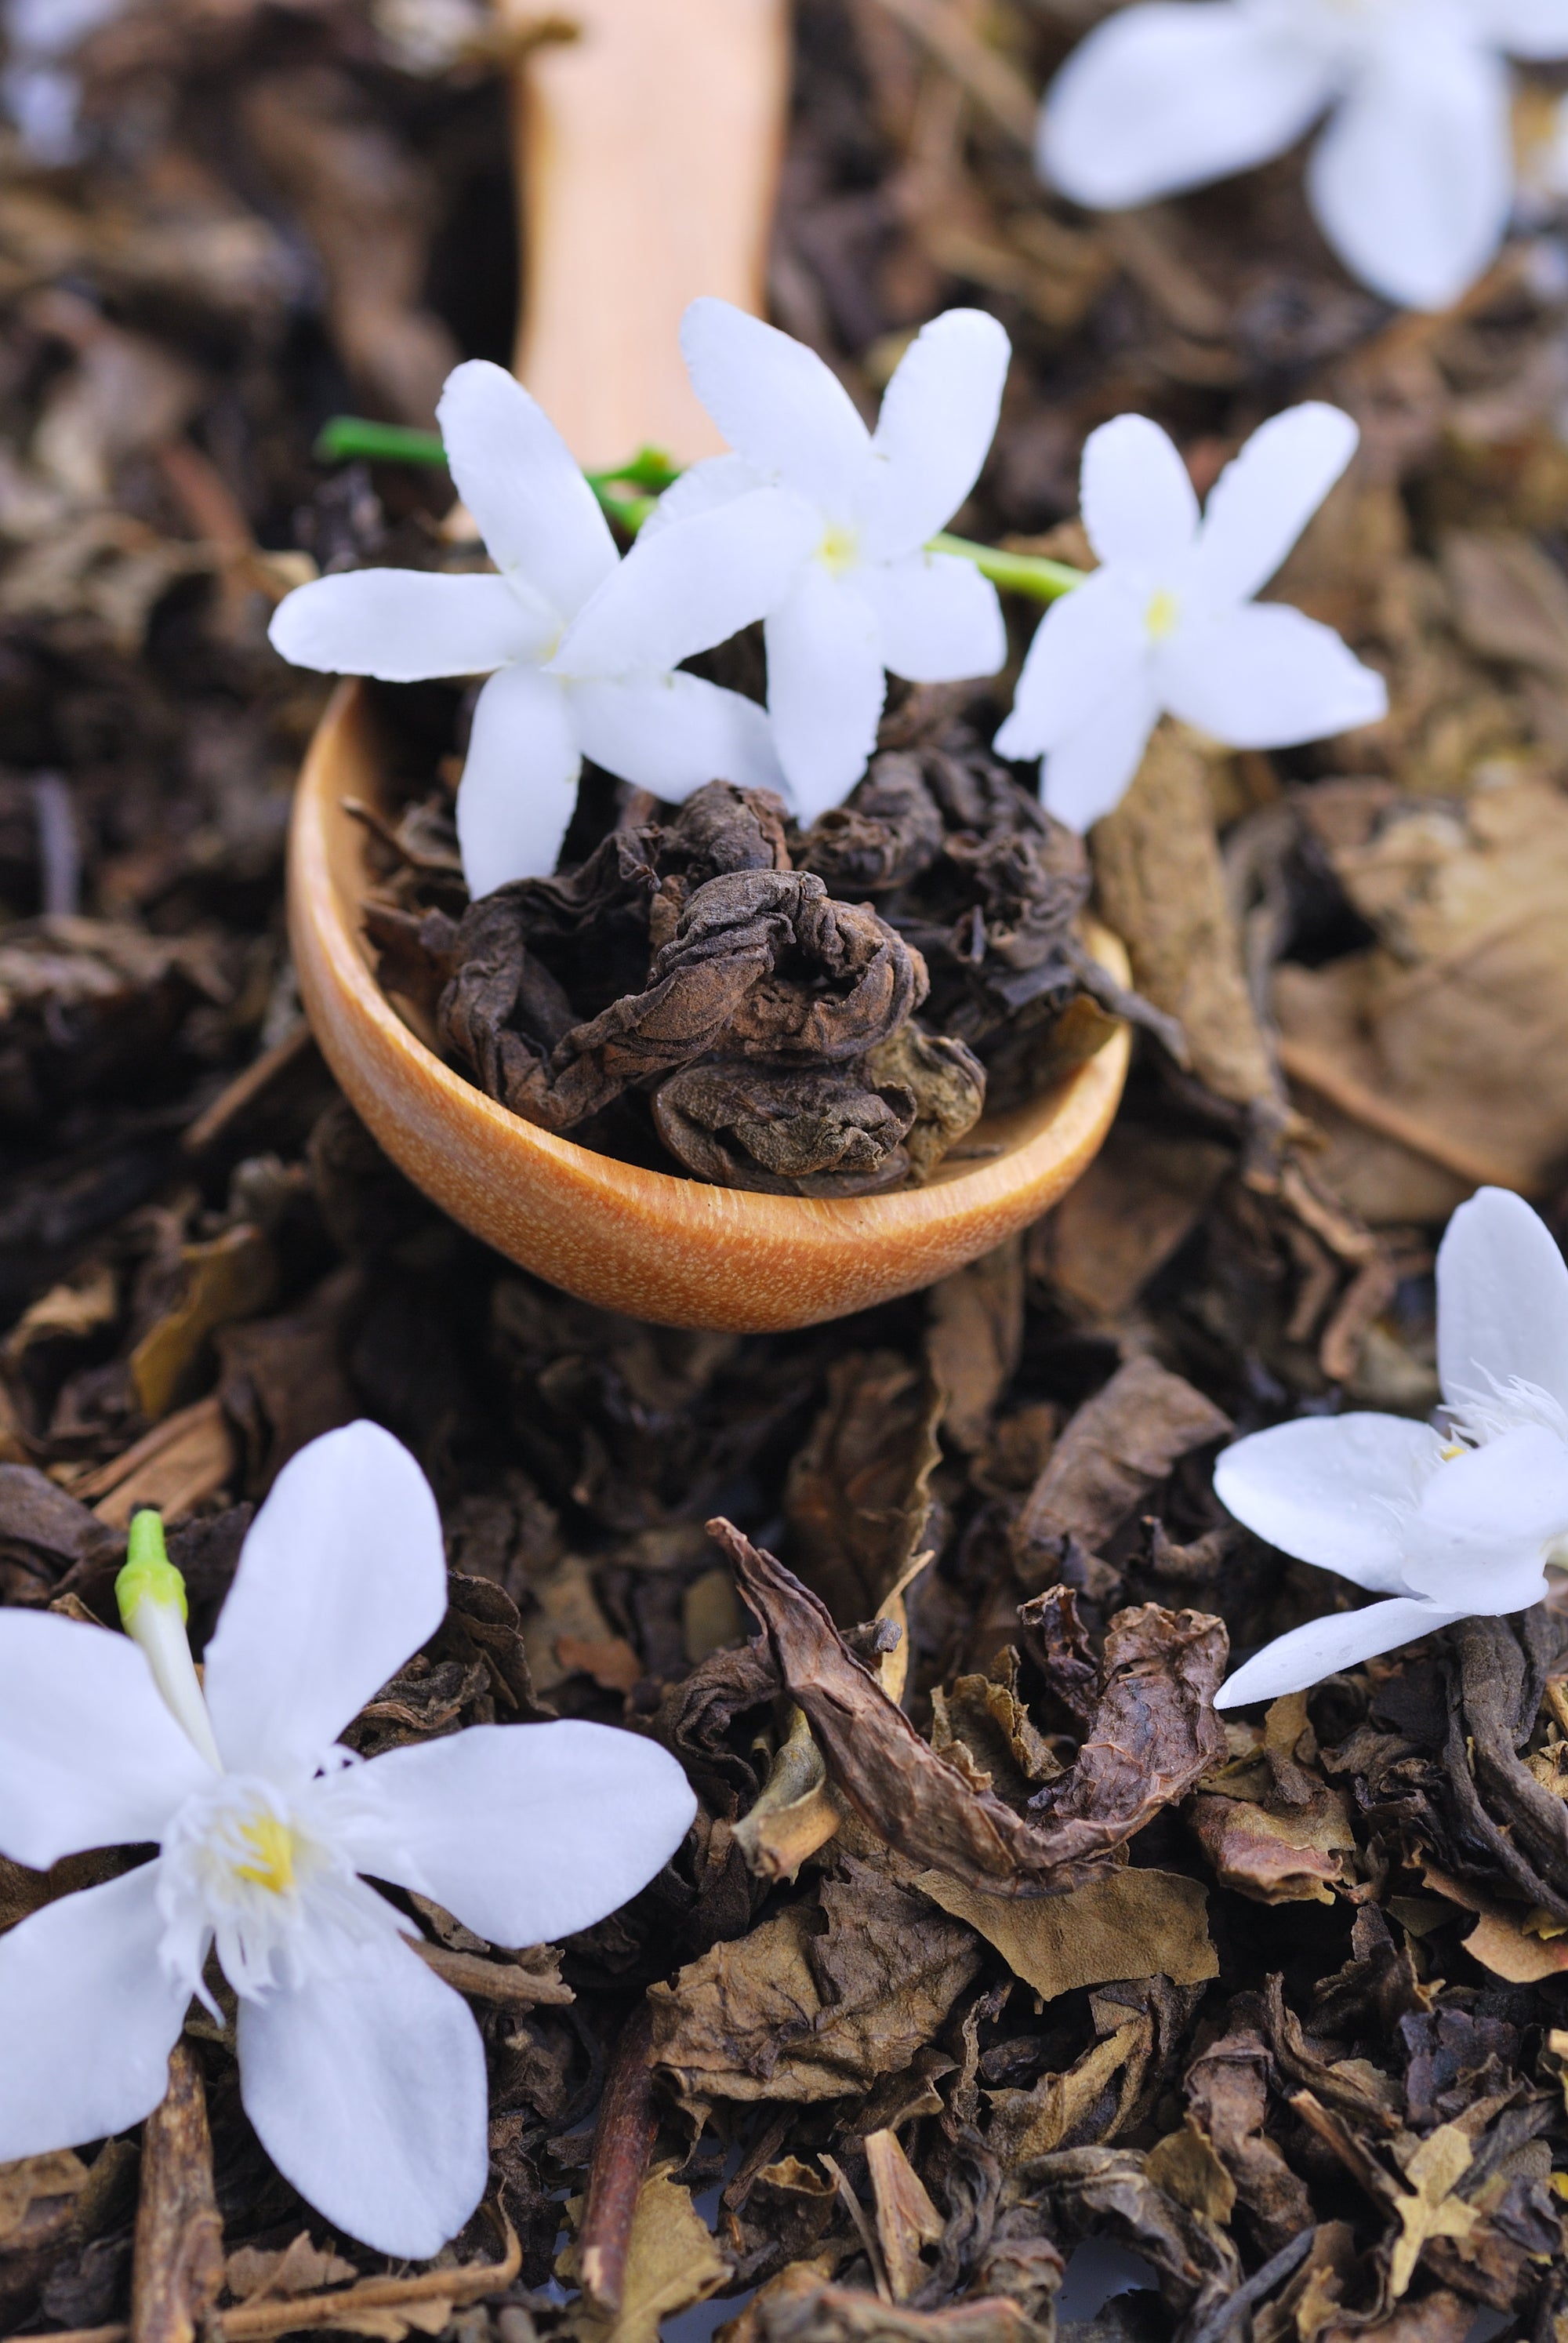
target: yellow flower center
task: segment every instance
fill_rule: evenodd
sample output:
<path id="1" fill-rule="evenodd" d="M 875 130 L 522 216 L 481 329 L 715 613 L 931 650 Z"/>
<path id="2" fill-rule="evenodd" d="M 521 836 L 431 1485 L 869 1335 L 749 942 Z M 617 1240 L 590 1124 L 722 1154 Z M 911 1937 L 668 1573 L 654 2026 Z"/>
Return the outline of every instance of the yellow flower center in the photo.
<path id="1" fill-rule="evenodd" d="M 825 532 L 818 549 L 818 558 L 833 576 L 839 576 L 858 565 L 859 558 L 858 532 L 850 528 L 831 523 Z"/>
<path id="2" fill-rule="evenodd" d="M 1145 622 L 1148 634 L 1155 642 L 1166 639 L 1175 630 L 1181 617 L 1180 598 L 1170 588 L 1161 588 L 1152 597 L 1146 610 Z"/>
<path id="3" fill-rule="evenodd" d="M 294 1885 L 295 1839 L 291 1829 L 270 1814 L 262 1813 L 240 1826 L 239 1835 L 256 1854 L 256 1864 L 236 1865 L 236 1875 L 282 1896 Z"/>

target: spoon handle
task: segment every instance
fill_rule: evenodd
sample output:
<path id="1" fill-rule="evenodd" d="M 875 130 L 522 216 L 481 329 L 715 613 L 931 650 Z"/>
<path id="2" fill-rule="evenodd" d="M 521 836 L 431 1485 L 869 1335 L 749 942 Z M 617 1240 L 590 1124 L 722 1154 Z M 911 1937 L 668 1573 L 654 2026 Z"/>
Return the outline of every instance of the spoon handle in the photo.
<path id="1" fill-rule="evenodd" d="M 562 13 L 581 27 L 578 39 L 528 47 L 514 75 L 525 300 L 515 368 L 588 468 L 608 467 L 651 442 L 684 463 L 716 451 L 723 443 L 689 386 L 676 338 L 682 310 L 697 294 L 716 294 L 755 313 L 762 308 L 768 244 L 789 91 L 788 0 L 568 0 Z M 540 15 L 538 0 L 503 0 L 518 29 Z"/>

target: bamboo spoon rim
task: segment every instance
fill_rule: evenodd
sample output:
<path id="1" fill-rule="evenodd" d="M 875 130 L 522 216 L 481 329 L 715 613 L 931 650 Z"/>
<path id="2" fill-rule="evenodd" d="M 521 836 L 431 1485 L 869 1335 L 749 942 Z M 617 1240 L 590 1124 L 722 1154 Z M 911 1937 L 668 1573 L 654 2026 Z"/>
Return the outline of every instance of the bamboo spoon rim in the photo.
<path id="1" fill-rule="evenodd" d="M 301 771 L 289 840 L 289 920 L 302 997 L 323 1052 L 347 1095 L 387 1152 L 457 1222 L 514 1260 L 588 1301 L 663 1323 L 749 1331 L 780 1330 L 830 1319 L 928 1284 L 990 1248 L 1056 1202 L 1096 1153 L 1114 1116 L 1125 1079 L 1131 1037 L 1120 1026 L 1095 1056 L 1025 1108 L 983 1120 L 970 1141 L 1001 1145 L 998 1156 L 945 1166 L 930 1184 L 877 1196 L 833 1200 L 776 1196 L 725 1188 L 629 1164 L 524 1121 L 447 1065 L 412 1031 L 377 983 L 361 928 L 360 896 L 367 878 L 364 832 L 343 809 L 343 799 L 382 796 L 374 709 L 361 684 L 347 681 L 334 693 Z M 1123 983 L 1130 978 L 1124 948 L 1095 922 L 1086 936 L 1098 959 Z"/>

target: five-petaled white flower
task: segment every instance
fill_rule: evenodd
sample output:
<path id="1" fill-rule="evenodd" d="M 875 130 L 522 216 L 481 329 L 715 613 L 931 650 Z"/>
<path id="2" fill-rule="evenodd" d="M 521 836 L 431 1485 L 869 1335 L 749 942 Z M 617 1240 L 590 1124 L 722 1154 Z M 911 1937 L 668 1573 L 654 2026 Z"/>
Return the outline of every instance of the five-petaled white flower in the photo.
<path id="1" fill-rule="evenodd" d="M 1231 1513 L 1274 1546 L 1391 1599 L 1308 1623 L 1275 1640 L 1230 1677 L 1218 1699 L 1225 1706 L 1277 1697 L 1469 1615 L 1500 1615 L 1525 1609 L 1546 1594 L 1545 1564 L 1568 1562 L 1568 1268 L 1545 1226 L 1523 1201 L 1507 1191 L 1483 1189 L 1453 1215 L 1437 1262 L 1439 1364 L 1449 1434 L 1411 1419 L 1369 1413 L 1298 1420 L 1241 1440 L 1220 1458 L 1214 1486 Z"/>
<path id="2" fill-rule="evenodd" d="M 334 1738 L 442 1621 L 447 1584 L 437 1506 L 418 1465 L 389 1433 L 364 1421 L 319 1439 L 287 1463 L 251 1527 L 198 1684 L 183 1624 L 184 1594 L 151 1515 L 140 1517 L 121 1602 L 132 1636 L 35 1611 L 0 1610 L 0 1851 L 37 1869 L 85 1849 L 156 1842 L 156 1858 L 49 1904 L 0 1937 L 0 2162 L 110 2135 L 144 2118 L 164 2096 L 172 2049 L 212 1948 L 236 1996 L 243 2105 L 275 2165 L 328 2220 L 371 2247 L 402 2257 L 433 2256 L 477 2204 L 487 2179 L 487 2079 L 482 2039 L 466 2005 L 403 1940 L 414 1927 L 360 1873 L 428 1896 L 492 1943 L 521 1946 L 590 1926 L 638 1891 L 681 1843 L 696 1805 L 679 1765 L 650 1741 L 583 1721 L 477 1727 L 357 1762 Z"/>
<path id="3" fill-rule="evenodd" d="M 1262 425 L 1218 478 L 1202 518 L 1187 470 L 1169 437 L 1149 418 L 1129 414 L 1099 427 L 1084 445 L 1081 488 L 1083 524 L 1102 566 L 1045 613 L 1022 666 L 1012 712 L 995 737 L 998 754 L 1018 760 L 1045 754 L 1042 796 L 1055 816 L 1081 830 L 1114 807 L 1133 777 L 1160 714 L 1167 710 L 1236 749 L 1288 746 L 1378 720 L 1388 712 L 1383 679 L 1357 660 L 1333 631 L 1289 606 L 1252 604 L 1351 458 L 1359 436 L 1352 418 L 1330 406 L 1308 403 Z"/>
<path id="4" fill-rule="evenodd" d="M 512 880 L 553 871 L 572 812 L 582 756 L 665 799 L 680 799 L 714 778 L 776 789 L 781 782 L 763 710 L 746 698 L 647 658 L 604 663 L 584 681 L 569 681 L 548 664 L 569 622 L 618 564 L 613 539 L 595 496 L 554 426 L 523 387 L 497 365 L 469 360 L 449 376 L 437 411 L 454 481 L 479 525 L 500 575 L 447 576 L 378 568 L 328 577 L 297 589 L 279 605 L 269 631 L 276 649 L 296 665 L 397 682 L 490 673 L 476 707 L 456 813 L 466 880 L 476 898 Z"/>
<path id="5" fill-rule="evenodd" d="M 1155 0 L 1128 8 L 1094 29 L 1068 60 L 1047 94 L 1037 142 L 1040 175 L 1074 200 L 1099 209 L 1130 207 L 1249 168 L 1290 147 L 1328 107 L 1335 110 L 1310 157 L 1307 190 L 1321 227 L 1346 266 L 1378 293 L 1409 308 L 1442 308 L 1457 297 L 1493 256 L 1508 225 L 1513 186 L 1507 55 L 1543 59 L 1568 53 L 1568 0 Z"/>
<path id="6" fill-rule="evenodd" d="M 695 389 L 736 452 L 698 464 L 668 491 L 625 562 L 574 620 L 550 671 L 586 680 L 637 661 L 665 669 L 765 619 L 769 718 L 794 810 L 804 823 L 841 799 L 859 779 L 874 747 L 888 670 L 919 682 L 993 674 L 1006 659 L 1005 632 L 995 589 L 966 558 L 925 549 L 972 488 L 995 431 L 1010 344 L 997 320 L 977 310 L 950 310 L 923 327 L 889 382 L 875 435 L 869 434 L 842 386 L 815 352 L 723 301 L 703 297 L 686 311 L 680 341 Z"/>

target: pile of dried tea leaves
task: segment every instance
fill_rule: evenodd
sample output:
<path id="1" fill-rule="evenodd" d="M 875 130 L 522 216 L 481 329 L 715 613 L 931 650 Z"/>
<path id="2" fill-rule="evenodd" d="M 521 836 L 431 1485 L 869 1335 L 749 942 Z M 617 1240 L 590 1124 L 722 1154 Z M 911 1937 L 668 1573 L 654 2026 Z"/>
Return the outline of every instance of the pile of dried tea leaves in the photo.
<path id="1" fill-rule="evenodd" d="M 1120 986 L 1089 952 L 1077 930 L 1091 885 L 1084 846 L 986 753 L 952 713 L 953 689 L 912 691 L 882 730 L 906 745 L 881 749 L 847 803 L 799 832 L 772 794 L 715 780 L 662 816 L 637 796 L 582 861 L 552 877 L 505 884 L 454 917 L 442 904 L 462 891 L 439 801 L 416 800 L 396 827 L 377 821 L 373 833 L 388 877 L 364 906 L 384 985 L 483 1089 L 526 1120 L 610 1152 L 729 1186 L 821 1198 L 879 1192 L 978 1151 L 961 1146 L 985 1108 L 1020 1105 L 1095 1052 L 1125 1012 L 1171 1039 L 1171 1022 Z"/>
<path id="2" fill-rule="evenodd" d="M 381 1155 L 337 1091 L 301 1021 L 284 940 L 281 855 L 291 780 L 327 692 L 266 647 L 275 601 L 313 569 L 461 566 L 428 473 L 312 464 L 322 419 L 352 409 L 423 426 L 457 357 L 508 357 L 515 298 L 505 55 L 480 9 L 425 0 L 162 0 L 108 17 L 80 52 L 84 161 L 51 171 L 0 151 L 0 1602 L 109 1623 L 132 1511 L 163 1509 L 200 1654 L 256 1503 L 306 1442 L 368 1413 L 414 1450 L 441 1500 L 451 1579 L 444 1624 L 350 1730 L 362 1753 L 555 1714 L 622 1725 L 678 1756 L 701 1803 L 689 1841 L 631 1906 L 562 1946 L 508 1953 L 413 1896 L 405 1917 L 485 2033 L 492 2185 L 470 2227 L 427 2268 L 395 2265 L 327 2229 L 266 2162 L 242 2109 L 231 2026 L 193 2008 L 161 2113 L 135 2131 L 0 2167 L 0 2333 L 257 2338 L 311 2329 L 507 2343 L 693 2343 L 724 2319 L 745 2343 L 1427 2343 L 1568 2338 L 1568 1622 L 1559 1608 L 1466 1623 L 1261 1709 L 1215 1718 L 1226 1665 L 1352 1596 L 1227 1519 L 1211 1470 L 1232 1431 L 1358 1407 L 1424 1417 L 1436 1401 L 1432 1259 L 1448 1214 L 1480 1180 L 1515 1186 L 1568 1236 L 1568 511 L 1562 246 L 1548 220 L 1447 317 L 1396 317 L 1336 273 L 1302 204 L 1299 157 L 1181 202 L 1093 220 L 1042 196 L 1027 155 L 1033 95 L 1096 8 L 1050 0 L 805 0 L 770 300 L 868 407 L 919 323 L 958 300 L 995 308 L 1017 351 L 994 458 L 960 528 L 1082 561 L 1074 472 L 1086 431 L 1128 407 L 1164 422 L 1203 488 L 1261 417 L 1310 394 L 1356 415 L 1363 449 L 1279 584 L 1389 675 L 1389 721 L 1310 751 L 1231 754 L 1168 726 L 1123 803 L 1080 850 L 983 753 L 1002 701 L 923 694 L 897 706 L 855 800 L 804 835 L 728 786 L 665 809 L 591 781 L 559 875 L 466 906 L 449 824 L 460 694 L 422 687 L 395 699 L 402 810 L 370 823 L 384 982 L 489 1090 L 553 1128 L 698 1175 L 825 1193 L 961 1153 L 979 1103 L 1025 1097 L 1128 1011 L 1083 960 L 1073 922 L 1087 905 L 1127 941 L 1145 1021 L 1120 1119 L 1081 1184 L 1027 1234 L 928 1291 L 845 1322 L 770 1338 L 675 1332 L 594 1310 L 508 1265 L 442 1218 Z M 0 1867 L 0 1929 L 136 1855 Z"/>

